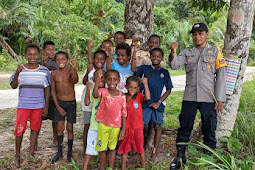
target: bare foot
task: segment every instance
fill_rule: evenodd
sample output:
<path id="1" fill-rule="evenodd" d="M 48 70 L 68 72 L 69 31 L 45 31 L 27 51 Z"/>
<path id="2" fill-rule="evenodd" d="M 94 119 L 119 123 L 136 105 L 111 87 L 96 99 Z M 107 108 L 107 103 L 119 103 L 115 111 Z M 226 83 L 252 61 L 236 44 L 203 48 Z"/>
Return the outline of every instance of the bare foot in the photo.
<path id="1" fill-rule="evenodd" d="M 18 168 L 20 168 L 20 156 L 16 157 L 15 155 L 14 162 L 15 166 Z"/>

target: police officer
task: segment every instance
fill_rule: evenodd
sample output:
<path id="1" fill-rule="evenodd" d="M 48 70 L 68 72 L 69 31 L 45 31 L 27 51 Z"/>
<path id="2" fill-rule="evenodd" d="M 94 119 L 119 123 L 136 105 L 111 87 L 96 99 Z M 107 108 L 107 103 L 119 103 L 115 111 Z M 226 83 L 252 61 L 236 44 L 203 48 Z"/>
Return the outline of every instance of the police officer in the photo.
<path id="1" fill-rule="evenodd" d="M 195 23 L 190 32 L 192 35 L 194 46 L 183 50 L 177 57 L 176 54 L 176 50 L 178 46 L 177 42 L 171 43 L 171 53 L 169 56 L 169 64 L 172 70 L 176 70 L 185 67 L 186 75 L 186 85 L 183 99 L 181 112 L 179 116 L 180 128 L 178 128 L 178 132 L 176 140 L 177 146 L 177 156 L 171 164 L 170 169 L 176 169 L 180 168 L 180 161 L 182 158 L 182 163 L 186 164 L 185 151 L 185 145 L 179 145 L 178 142 L 188 142 L 192 131 L 195 117 L 198 109 L 201 112 L 202 129 L 204 144 L 213 149 L 216 147 L 216 142 L 215 133 L 217 122 L 217 113 L 223 110 L 223 103 L 226 99 L 225 86 L 225 68 L 227 65 L 223 57 L 220 49 L 207 43 L 207 39 L 209 34 L 207 26 L 203 23 Z M 211 152 L 205 151 L 205 154 L 211 154 Z"/>

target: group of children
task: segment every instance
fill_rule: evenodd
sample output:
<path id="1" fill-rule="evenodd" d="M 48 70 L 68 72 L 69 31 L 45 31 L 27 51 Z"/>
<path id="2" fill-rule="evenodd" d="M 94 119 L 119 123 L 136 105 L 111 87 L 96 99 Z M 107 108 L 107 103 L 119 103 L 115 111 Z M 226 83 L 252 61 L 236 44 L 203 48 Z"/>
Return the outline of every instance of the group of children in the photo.
<path id="1" fill-rule="evenodd" d="M 152 151 L 151 158 L 155 159 L 161 137 L 165 106 L 164 101 L 169 95 L 173 87 L 169 73 L 165 68 L 164 52 L 160 47 L 160 37 L 152 34 L 148 40 L 148 45 L 149 51 L 140 50 L 139 41 L 135 38 L 129 46 L 126 42 L 126 38 L 124 32 L 118 31 L 113 35 L 116 48 L 110 39 L 111 36 L 101 44 L 98 50 L 92 55 L 91 49 L 93 45 L 93 41 L 89 41 L 88 46 L 88 65 L 82 81 L 85 86 L 81 101 L 82 109 L 84 113 L 84 130 L 83 137 L 85 158 L 84 163 L 84 169 L 87 169 L 91 156 L 99 154 L 100 160 L 100 169 L 105 169 L 108 155 L 109 167 L 113 169 L 116 153 L 116 149 L 118 154 L 122 154 L 121 162 L 121 168 L 125 169 L 128 154 L 132 149 L 138 153 L 142 168 L 145 168 L 145 162 L 144 147 L 148 150 L 150 138 L 153 130 L 155 130 L 154 143 Z M 41 122 L 41 114 L 44 116 L 53 114 L 52 118 L 53 124 L 54 144 L 57 140 L 58 152 L 51 162 L 56 162 L 59 158 L 63 157 L 62 146 L 64 136 L 63 132 L 65 128 L 65 116 L 67 120 L 66 128 L 68 133 L 68 151 L 67 158 L 70 163 L 72 157 L 73 135 L 73 124 L 76 123 L 76 104 L 74 86 L 78 81 L 78 77 L 76 65 L 76 60 L 71 60 L 72 68 L 66 67 L 69 61 L 67 53 L 61 51 L 56 53 L 54 58 L 56 66 L 54 71 L 50 75 L 46 67 L 53 66 L 50 64 L 53 57 L 46 53 L 47 45 L 43 46 L 43 51 L 46 57 L 42 57 L 42 65 L 36 64 L 39 57 L 39 47 L 33 44 L 27 45 L 25 55 L 29 63 L 17 67 L 10 81 L 12 88 L 17 88 L 19 85 L 19 101 L 15 131 L 16 141 L 16 154 L 15 159 L 18 165 L 20 165 L 20 148 L 23 134 L 25 130 L 27 120 L 30 119 L 31 136 L 30 154 L 33 155 Z M 55 111 L 49 107 L 49 101 L 54 101 L 55 107 Z M 27 117 L 23 118 L 19 118 L 20 112 L 26 113 Z M 144 133 L 144 125 L 148 127 L 148 135 Z M 37 113 L 31 113 L 22 109 L 27 109 Z M 33 74 L 40 77 L 35 80 Z M 146 141 L 144 143 L 144 134 L 146 137 Z"/>

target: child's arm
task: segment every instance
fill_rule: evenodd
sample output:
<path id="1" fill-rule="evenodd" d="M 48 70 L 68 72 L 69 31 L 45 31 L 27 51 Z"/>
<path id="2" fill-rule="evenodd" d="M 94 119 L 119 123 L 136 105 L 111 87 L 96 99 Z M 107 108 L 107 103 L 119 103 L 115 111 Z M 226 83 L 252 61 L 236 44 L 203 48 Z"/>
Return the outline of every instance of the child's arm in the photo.
<path id="1" fill-rule="evenodd" d="M 51 84 L 52 82 L 51 87 L 51 92 L 53 100 L 55 104 L 56 108 L 61 116 L 65 116 L 66 113 L 65 113 L 64 109 L 60 107 L 58 102 L 56 93 L 55 84 L 55 78 L 54 80 L 56 73 L 56 71 L 53 71 L 51 74 Z"/>
<path id="2" fill-rule="evenodd" d="M 101 68 L 100 70 L 96 72 L 95 76 L 94 80 L 95 78 L 95 85 L 93 91 L 93 96 L 94 98 L 98 98 L 99 97 L 99 93 L 98 92 L 100 79 L 103 75 L 103 72 Z"/>
<path id="3" fill-rule="evenodd" d="M 92 69 L 93 71 L 94 65 L 92 64 L 88 64 L 86 73 L 84 77 L 83 78 L 83 83 L 85 86 L 88 81 L 88 76 L 91 71 Z"/>
<path id="4" fill-rule="evenodd" d="M 139 49 L 140 47 L 137 45 L 138 41 L 139 40 L 133 40 L 132 43 L 132 47 L 133 45 L 134 49 L 131 61 L 131 71 L 135 73 L 137 72 L 136 63 L 136 53 Z"/>
<path id="5" fill-rule="evenodd" d="M 45 88 L 44 89 L 44 93 L 45 101 L 45 105 L 43 109 L 41 114 L 42 114 L 43 117 L 46 117 L 48 113 L 49 100 L 50 96 L 50 87 L 49 86 Z"/>
<path id="6" fill-rule="evenodd" d="M 77 65 L 76 67 L 77 63 L 77 60 L 72 59 L 71 61 L 73 69 L 71 69 L 71 76 L 74 84 L 76 84 L 77 83 L 79 78 L 78 76 L 77 69 Z"/>
<path id="7" fill-rule="evenodd" d="M 170 89 L 166 91 L 157 102 L 151 104 L 149 107 L 154 107 L 152 108 L 157 109 L 164 100 L 170 95 L 171 91 L 171 89 Z"/>
<path id="8" fill-rule="evenodd" d="M 11 84 L 10 84 L 13 89 L 16 89 L 18 86 L 18 78 L 19 74 L 23 69 L 23 65 L 20 65 L 18 66 L 12 81 Z"/>
<path id="9" fill-rule="evenodd" d="M 109 52 L 109 53 L 107 57 L 107 62 L 106 60 L 107 64 L 107 70 L 113 69 L 111 67 L 112 61 L 111 57 L 113 53 L 114 49 L 114 46 L 110 46 L 109 49 L 110 47 Z"/>
<path id="10" fill-rule="evenodd" d="M 119 135 L 119 140 L 124 140 L 125 136 L 126 122 L 126 117 L 122 116 L 121 119 L 121 123 L 122 127 Z"/>
<path id="11" fill-rule="evenodd" d="M 92 54 L 93 40 L 89 40 L 88 43 L 88 62 L 89 64 L 93 64 Z"/>
<path id="12" fill-rule="evenodd" d="M 92 83 L 88 81 L 86 85 L 86 89 L 87 87 L 86 92 L 84 102 L 86 106 L 89 106 L 91 102 L 90 99 L 90 90 L 93 84 Z"/>
<path id="13" fill-rule="evenodd" d="M 144 100 L 147 101 L 151 99 L 150 92 L 148 85 L 148 79 L 149 78 L 145 77 L 142 79 L 143 85 L 144 83 L 145 92 L 145 96 Z"/>

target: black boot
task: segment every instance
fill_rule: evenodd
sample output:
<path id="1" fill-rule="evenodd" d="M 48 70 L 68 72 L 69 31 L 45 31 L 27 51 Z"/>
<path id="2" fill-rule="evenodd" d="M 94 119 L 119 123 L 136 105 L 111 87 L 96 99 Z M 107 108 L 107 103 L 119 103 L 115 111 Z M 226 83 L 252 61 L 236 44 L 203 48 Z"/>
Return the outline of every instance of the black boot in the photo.
<path id="1" fill-rule="evenodd" d="M 72 158 L 73 158 L 72 153 L 73 139 L 68 139 L 68 151 L 67 156 L 68 162 L 71 162 Z"/>
<path id="2" fill-rule="evenodd" d="M 63 156 L 63 151 L 62 150 L 63 146 L 62 146 L 64 135 L 63 134 L 59 136 L 57 136 L 58 144 L 58 151 L 56 156 L 52 159 L 52 163 L 54 163 L 60 159 L 58 158 L 62 158 Z"/>
<path id="3" fill-rule="evenodd" d="M 181 164 L 186 164 L 185 150 L 186 146 L 177 146 L 177 155 L 176 157 L 170 165 L 170 170 L 176 170 L 180 168 L 181 166 Z"/>

